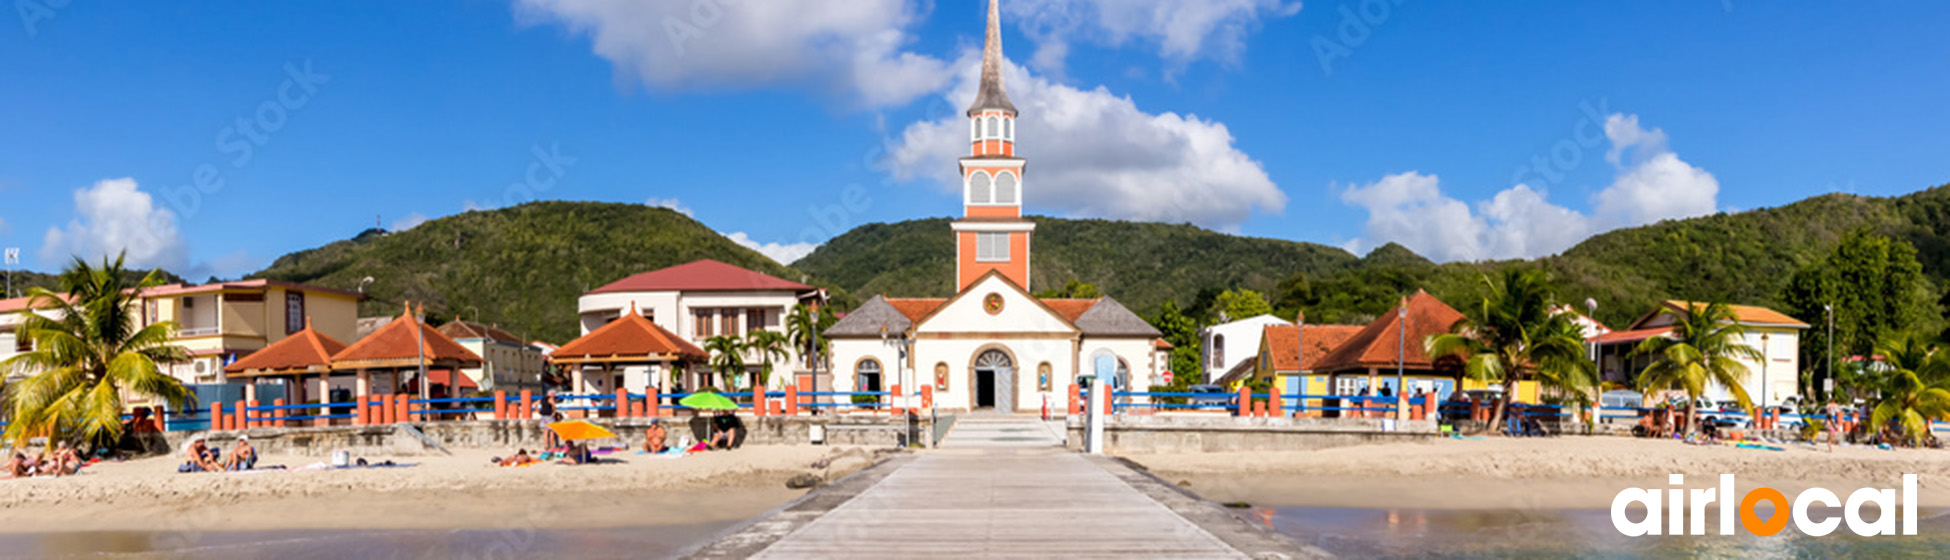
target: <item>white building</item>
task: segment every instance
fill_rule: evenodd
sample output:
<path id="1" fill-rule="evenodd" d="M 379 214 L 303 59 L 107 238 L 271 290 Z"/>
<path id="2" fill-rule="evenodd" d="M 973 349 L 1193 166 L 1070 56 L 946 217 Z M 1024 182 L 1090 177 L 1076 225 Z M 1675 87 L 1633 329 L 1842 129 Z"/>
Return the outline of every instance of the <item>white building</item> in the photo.
<path id="1" fill-rule="evenodd" d="M 1755 404 L 1775 405 L 1799 393 L 1799 344 L 1801 331 L 1808 329 L 1809 325 L 1777 311 L 1757 306 L 1729 305 L 1735 323 L 1747 330 L 1742 342 L 1763 354 L 1763 360 L 1736 359 L 1748 372 L 1741 385 Z M 1652 359 L 1648 356 L 1634 355 L 1633 350 L 1642 341 L 1654 337 L 1671 336 L 1676 320 L 1682 318 L 1694 308 L 1706 304 L 1681 301 L 1666 301 L 1641 317 L 1625 330 L 1607 333 L 1590 340 L 1597 345 L 1602 380 L 1631 386 Z M 1724 386 L 1710 383 L 1702 396 L 1715 401 L 1732 400 L 1731 392 Z"/>
<path id="2" fill-rule="evenodd" d="M 1265 329 L 1270 326 L 1293 326 L 1290 322 L 1268 314 L 1215 325 L 1201 329 L 1201 367 L 1205 383 L 1215 383 L 1243 363 L 1257 358 Z"/>
<path id="3" fill-rule="evenodd" d="M 959 160 L 964 183 L 964 217 L 954 222 L 949 232 L 956 240 L 955 296 L 943 299 L 896 299 L 876 296 L 824 332 L 832 341 L 836 391 L 886 391 L 899 384 L 904 394 L 932 384 L 936 408 L 956 410 L 990 409 L 1008 412 L 1036 412 L 1047 404 L 1054 411 L 1066 411 L 1069 385 L 1082 375 L 1110 375 L 1120 389 L 1143 390 L 1160 383 L 1168 363 L 1157 330 L 1113 299 L 1037 299 L 1029 293 L 1031 240 L 1036 224 L 1022 217 L 1021 206 L 1031 191 L 1024 182 L 1025 160 L 1015 156 L 1014 120 L 1018 114 L 1003 88 L 998 12 L 991 2 L 978 97 L 969 110 L 971 156 Z M 901 396 L 896 404 L 919 406 L 918 402 Z"/>
<path id="4" fill-rule="evenodd" d="M 460 370 L 484 390 L 517 390 L 525 388 L 541 388 L 541 378 L 546 369 L 546 356 L 543 350 L 524 342 L 513 334 L 494 326 L 455 320 L 436 329 L 483 359 L 481 367 L 464 368 Z"/>
<path id="5" fill-rule="evenodd" d="M 632 307 L 656 325 L 701 348 L 708 339 L 717 336 L 745 337 L 762 330 L 785 334 L 784 320 L 794 306 L 801 304 L 823 305 L 821 293 L 813 287 L 713 260 L 702 260 L 634 275 L 596 289 L 580 297 L 577 304 L 583 335 L 614 321 Z M 667 392 L 679 385 L 687 389 L 718 385 L 703 366 L 688 368 L 688 379 L 652 379 L 650 383 Z M 776 389 L 793 382 L 794 364 L 800 363 L 796 350 L 788 348 L 788 356 L 773 362 L 771 386 Z M 750 373 L 760 370 L 759 356 L 749 352 L 743 357 Z M 625 388 L 640 392 L 644 387 L 630 386 Z"/>

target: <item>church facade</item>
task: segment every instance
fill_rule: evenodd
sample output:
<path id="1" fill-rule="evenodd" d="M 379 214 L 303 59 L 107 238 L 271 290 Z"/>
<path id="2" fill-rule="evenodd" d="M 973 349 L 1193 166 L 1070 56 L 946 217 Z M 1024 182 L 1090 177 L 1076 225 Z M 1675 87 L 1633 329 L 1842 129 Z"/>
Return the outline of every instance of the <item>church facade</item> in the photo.
<path id="1" fill-rule="evenodd" d="M 898 384 L 906 394 L 932 384 L 936 408 L 1012 412 L 1063 411 L 1067 403 L 1069 385 L 1082 376 L 1102 375 L 1122 390 L 1146 390 L 1154 384 L 1163 384 L 1169 362 L 1160 332 L 1114 299 L 1041 299 L 1030 292 L 1032 240 L 1036 224 L 1022 216 L 1022 204 L 1030 191 L 1024 180 L 1026 161 L 1015 152 L 1017 110 L 1004 90 L 998 9 L 991 0 L 978 95 L 968 110 L 970 155 L 960 160 L 964 215 L 950 225 L 956 248 L 955 295 L 947 298 L 872 298 L 824 332 L 832 342 L 834 389 L 841 391 L 888 391 Z M 903 397 L 895 405 L 917 406 Z"/>

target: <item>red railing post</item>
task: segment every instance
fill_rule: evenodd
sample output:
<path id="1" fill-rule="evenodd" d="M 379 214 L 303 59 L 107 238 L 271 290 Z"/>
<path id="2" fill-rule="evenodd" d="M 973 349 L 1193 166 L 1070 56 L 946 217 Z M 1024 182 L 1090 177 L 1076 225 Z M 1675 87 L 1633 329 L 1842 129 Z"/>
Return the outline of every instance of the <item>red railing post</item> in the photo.
<path id="1" fill-rule="evenodd" d="M 506 400 L 507 394 L 505 390 L 495 390 L 493 393 L 493 407 L 495 419 L 500 420 L 504 420 L 508 419 L 508 408 Z"/>
<path id="2" fill-rule="evenodd" d="M 1081 388 L 1080 384 L 1071 383 L 1068 390 L 1069 400 L 1067 410 L 1068 416 L 1076 416 L 1082 414 Z"/>
<path id="3" fill-rule="evenodd" d="M 767 416 L 769 411 L 766 401 L 766 388 L 760 384 L 754 383 L 751 389 L 753 414 L 760 417 Z"/>
<path id="4" fill-rule="evenodd" d="M 799 406 L 798 385 L 796 383 L 785 386 L 784 397 L 785 415 L 792 416 L 796 416 L 799 411 Z"/>
<path id="5" fill-rule="evenodd" d="M 521 389 L 519 392 L 519 400 L 516 402 L 517 408 L 512 414 L 517 418 L 526 418 L 533 407 L 533 394 L 531 389 Z"/>
<path id="6" fill-rule="evenodd" d="M 222 402 L 212 402 L 209 407 L 210 409 L 209 414 L 210 430 L 215 431 L 221 431 L 226 429 L 224 418 L 224 406 Z"/>
<path id="7" fill-rule="evenodd" d="M 1238 389 L 1236 399 L 1236 411 L 1235 415 L 1243 417 L 1252 416 L 1252 408 L 1251 393 L 1249 388 L 1243 386 Z"/>
<path id="8" fill-rule="evenodd" d="M 620 419 L 631 417 L 631 408 L 629 396 L 627 389 L 619 388 L 615 391 L 614 402 L 614 417 Z"/>
<path id="9" fill-rule="evenodd" d="M 1284 410 L 1283 396 L 1280 394 L 1280 390 L 1276 384 L 1269 392 L 1268 407 L 1268 417 L 1285 417 Z"/>
<path id="10" fill-rule="evenodd" d="M 896 384 L 891 386 L 889 401 L 890 408 L 888 409 L 895 415 L 904 415 L 906 410 L 902 407 L 896 404 L 904 401 L 905 396 L 902 385 Z"/>
<path id="11" fill-rule="evenodd" d="M 662 416 L 661 399 L 661 389 L 656 387 L 650 387 L 646 389 L 646 400 L 645 407 L 647 416 L 654 418 Z"/>
<path id="12" fill-rule="evenodd" d="M 933 409 L 934 387 L 932 384 L 924 384 L 921 388 L 921 407 L 924 409 Z"/>
<path id="13" fill-rule="evenodd" d="M 285 406 L 285 399 L 274 399 L 272 405 L 274 409 L 272 412 L 272 426 L 282 428 L 286 427 L 286 422 L 284 418 L 286 411 L 280 407 Z"/>

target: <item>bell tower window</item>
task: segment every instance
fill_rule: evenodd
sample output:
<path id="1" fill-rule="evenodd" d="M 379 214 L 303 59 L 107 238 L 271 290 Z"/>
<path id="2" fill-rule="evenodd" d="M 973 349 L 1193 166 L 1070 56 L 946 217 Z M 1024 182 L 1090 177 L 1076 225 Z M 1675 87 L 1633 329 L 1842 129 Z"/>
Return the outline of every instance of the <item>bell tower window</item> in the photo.
<path id="1" fill-rule="evenodd" d="M 971 119 L 971 141 L 981 141 L 981 119 L 977 118 L 975 119 Z"/>
<path id="2" fill-rule="evenodd" d="M 990 116 L 992 117 L 988 117 L 987 128 L 987 138 L 1001 138 L 1001 130 L 996 117 Z"/>
<path id="3" fill-rule="evenodd" d="M 1013 141 L 1013 119 L 1003 119 L 1003 136 L 1005 140 Z"/>
<path id="4" fill-rule="evenodd" d="M 999 204 L 1017 204 L 1017 181 L 1014 173 L 1004 172 L 995 178 L 994 201 Z"/>
<path id="5" fill-rule="evenodd" d="M 1010 262 L 1010 246 L 1009 234 L 1005 233 L 976 232 L 977 249 L 976 262 Z"/>
<path id="6" fill-rule="evenodd" d="M 978 171 L 969 176 L 969 193 L 968 200 L 970 204 L 991 204 L 991 178 L 989 173 Z"/>

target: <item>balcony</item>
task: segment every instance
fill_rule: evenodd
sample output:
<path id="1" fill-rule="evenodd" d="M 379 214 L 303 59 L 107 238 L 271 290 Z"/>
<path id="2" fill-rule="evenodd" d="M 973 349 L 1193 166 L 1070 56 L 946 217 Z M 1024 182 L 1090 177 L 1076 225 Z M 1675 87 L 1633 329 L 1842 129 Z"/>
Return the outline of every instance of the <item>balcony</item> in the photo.
<path id="1" fill-rule="evenodd" d="M 176 338 L 187 338 L 213 336 L 220 334 L 219 327 L 200 327 L 192 328 L 186 327 L 178 329 L 176 333 Z"/>

